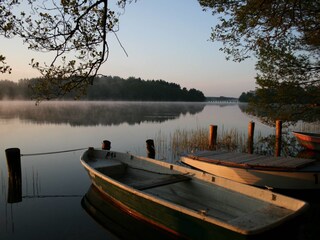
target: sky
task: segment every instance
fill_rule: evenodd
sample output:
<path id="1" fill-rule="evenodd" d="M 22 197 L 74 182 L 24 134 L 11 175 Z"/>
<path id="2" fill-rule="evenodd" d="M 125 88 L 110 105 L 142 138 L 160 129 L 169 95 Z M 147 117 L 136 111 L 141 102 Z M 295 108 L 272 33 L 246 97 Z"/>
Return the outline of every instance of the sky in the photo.
<path id="1" fill-rule="evenodd" d="M 109 34 L 110 55 L 108 60 L 101 68 L 99 73 L 106 75 L 119 76 L 123 78 L 136 77 L 146 80 L 156 80 L 161 79 L 168 82 L 174 82 L 187 89 L 194 88 L 203 92 L 205 96 L 218 96 L 239 97 L 241 93 L 255 89 L 255 78 L 254 60 L 250 59 L 240 63 L 226 60 L 224 53 L 219 50 L 221 43 L 210 41 L 211 28 L 216 24 L 216 19 L 209 11 L 203 12 L 197 0 L 140 0 L 128 5 L 124 13 L 120 18 L 120 27 L 117 35 L 129 56 L 127 56 L 113 34 Z M 1 45 L 0 54 L 6 55 L 6 61 L 13 69 L 12 74 L 1 74 L 0 79 L 6 79 L 14 81 L 25 78 L 30 78 L 39 76 L 38 72 L 30 67 L 31 58 L 45 62 L 50 62 L 50 55 L 29 50 L 23 43 L 21 39 L 8 39 L 0 38 Z"/>

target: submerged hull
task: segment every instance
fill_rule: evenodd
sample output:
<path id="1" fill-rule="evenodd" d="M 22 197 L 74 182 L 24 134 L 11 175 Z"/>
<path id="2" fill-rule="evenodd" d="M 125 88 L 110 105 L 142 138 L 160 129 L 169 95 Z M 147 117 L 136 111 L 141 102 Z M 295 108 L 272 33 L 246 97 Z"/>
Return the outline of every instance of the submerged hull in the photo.
<path id="1" fill-rule="evenodd" d="M 88 173 L 94 186 L 103 194 L 127 212 L 139 219 L 179 238 L 194 239 L 239 239 L 244 238 L 248 235 L 254 235 L 263 233 L 280 225 L 284 222 L 303 212 L 307 206 L 305 202 L 234 182 L 197 171 L 171 164 L 149 159 L 135 157 L 127 154 L 117 153 L 114 163 L 107 159 L 108 151 L 94 150 L 84 153 L 81 162 Z M 143 180 L 146 175 L 146 171 L 150 176 L 156 172 L 161 175 L 178 174 L 189 175 L 190 181 L 180 180 L 176 182 L 158 184 L 154 182 L 143 186 L 132 180 L 141 177 L 136 173 L 143 174 Z M 134 173 L 128 182 L 128 175 L 120 173 L 118 162 L 130 169 L 125 171 Z"/>

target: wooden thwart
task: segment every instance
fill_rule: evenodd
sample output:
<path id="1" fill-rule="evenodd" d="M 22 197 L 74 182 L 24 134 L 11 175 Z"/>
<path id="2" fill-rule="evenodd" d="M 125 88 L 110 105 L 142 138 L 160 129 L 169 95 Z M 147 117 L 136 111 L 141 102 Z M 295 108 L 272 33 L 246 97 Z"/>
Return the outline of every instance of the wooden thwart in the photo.
<path id="1" fill-rule="evenodd" d="M 185 175 L 171 175 L 157 179 L 153 179 L 149 180 L 137 185 L 133 185 L 132 187 L 137 189 L 140 190 L 144 190 L 148 189 L 162 186 L 176 183 L 190 180 L 191 178 Z"/>

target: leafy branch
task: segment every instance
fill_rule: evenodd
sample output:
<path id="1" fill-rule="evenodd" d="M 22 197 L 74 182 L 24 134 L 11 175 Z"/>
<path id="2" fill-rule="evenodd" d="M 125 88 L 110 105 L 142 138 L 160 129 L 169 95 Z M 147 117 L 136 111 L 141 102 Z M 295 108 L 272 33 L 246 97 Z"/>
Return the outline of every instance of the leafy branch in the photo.
<path id="1" fill-rule="evenodd" d="M 0 6 L 0 10 L 5 11 L 6 17 L 0 17 L 1 25 L 0 33 L 7 37 L 20 36 L 31 50 L 54 53 L 51 63 L 41 63 L 33 58 L 30 65 L 39 71 L 42 77 L 36 83 L 31 86 L 35 93 L 34 98 L 38 100 L 55 98 L 63 96 L 70 92 L 77 92 L 76 97 L 79 97 L 85 93 L 88 86 L 93 83 L 93 79 L 97 75 L 101 65 L 107 61 L 109 56 L 109 49 L 107 36 L 110 32 L 115 34 L 118 30 L 119 18 L 120 14 L 109 8 L 109 0 L 83 0 L 79 1 L 75 0 L 64 0 L 57 2 L 53 0 L 41 1 L 32 0 L 22 1 L 4 0 Z M 124 9 L 127 4 L 134 0 L 118 0 L 117 5 L 120 9 Z M 22 4 L 24 10 L 17 14 Z"/>

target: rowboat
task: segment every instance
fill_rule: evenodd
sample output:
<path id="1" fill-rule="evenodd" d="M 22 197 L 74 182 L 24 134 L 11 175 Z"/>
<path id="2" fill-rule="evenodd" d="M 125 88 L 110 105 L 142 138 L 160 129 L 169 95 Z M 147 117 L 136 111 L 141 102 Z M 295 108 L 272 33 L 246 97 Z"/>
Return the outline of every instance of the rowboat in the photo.
<path id="1" fill-rule="evenodd" d="M 208 173 L 242 183 L 262 187 L 284 190 L 315 190 L 320 189 L 320 162 L 313 159 L 309 159 L 288 157 L 277 157 L 243 153 L 239 153 L 223 151 L 201 151 L 193 153 L 180 157 L 181 162 L 196 169 L 204 171 Z"/>
<path id="2" fill-rule="evenodd" d="M 297 139 L 302 146 L 308 149 L 316 151 L 320 151 L 320 133 L 316 133 L 298 132 L 294 131 L 293 134 Z"/>
<path id="3" fill-rule="evenodd" d="M 90 148 L 82 154 L 80 160 L 94 186 L 107 198 L 126 212 L 145 222 L 177 237 L 189 239 L 234 239 L 263 234 L 302 214 L 309 207 L 306 202 L 266 190 L 232 181 L 186 167 L 149 158 L 136 156 L 126 153 Z"/>

